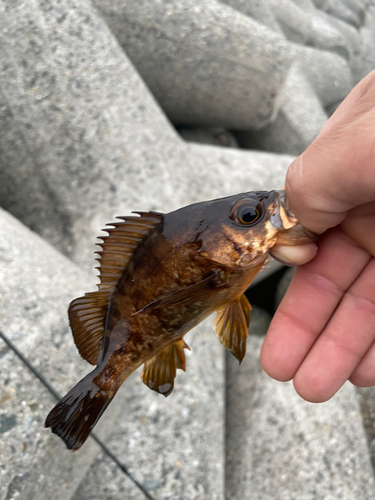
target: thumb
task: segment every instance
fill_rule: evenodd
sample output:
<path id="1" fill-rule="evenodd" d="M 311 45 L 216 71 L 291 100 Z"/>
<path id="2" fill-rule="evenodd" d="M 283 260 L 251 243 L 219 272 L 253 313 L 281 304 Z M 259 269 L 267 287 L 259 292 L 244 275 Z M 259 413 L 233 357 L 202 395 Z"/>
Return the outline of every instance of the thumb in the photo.
<path id="1" fill-rule="evenodd" d="M 341 223 L 353 207 L 375 200 L 375 164 L 374 160 L 375 146 L 375 73 L 374 71 L 356 86 L 327 123 L 318 137 L 290 166 L 287 173 L 285 188 L 290 208 L 305 227 L 314 232 L 320 233 Z"/>

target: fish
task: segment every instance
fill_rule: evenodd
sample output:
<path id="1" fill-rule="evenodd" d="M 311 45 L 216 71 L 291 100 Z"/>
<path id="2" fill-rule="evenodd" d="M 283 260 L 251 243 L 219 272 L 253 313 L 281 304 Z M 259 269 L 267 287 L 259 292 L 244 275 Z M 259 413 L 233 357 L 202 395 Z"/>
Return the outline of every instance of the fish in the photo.
<path id="1" fill-rule="evenodd" d="M 136 212 L 106 226 L 98 254 L 100 283 L 97 291 L 87 293 L 71 302 L 68 311 L 69 319 L 75 343 L 81 356 L 96 367 L 74 386 L 48 414 L 45 424 L 64 441 L 68 449 L 75 450 L 80 448 L 124 381 L 143 364 L 142 380 L 147 387 L 167 397 L 173 391 L 177 368 L 185 371 L 186 364 L 184 335 L 212 313 L 217 312 L 213 324 L 218 340 L 241 362 L 245 357 L 251 307 L 244 293 L 256 275 L 267 263 L 275 245 L 292 246 L 310 243 L 315 237 L 300 224 L 288 208 L 284 190 L 276 191 L 253 191 L 193 204 L 166 214 L 155 212 Z"/>

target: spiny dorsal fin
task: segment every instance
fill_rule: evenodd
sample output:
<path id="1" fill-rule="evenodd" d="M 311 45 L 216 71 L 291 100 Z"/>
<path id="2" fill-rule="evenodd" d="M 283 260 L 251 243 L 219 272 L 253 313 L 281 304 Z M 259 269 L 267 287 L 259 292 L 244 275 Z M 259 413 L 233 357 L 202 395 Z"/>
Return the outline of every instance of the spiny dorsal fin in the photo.
<path id="1" fill-rule="evenodd" d="M 104 325 L 108 306 L 109 296 L 109 292 L 94 292 L 86 293 L 85 296 L 74 299 L 70 304 L 68 311 L 70 323 L 76 345 L 82 357 L 92 364 L 96 365 L 104 332 Z"/>
<path id="2" fill-rule="evenodd" d="M 103 249 L 97 253 L 101 256 L 98 259 L 100 284 L 98 285 L 99 291 L 111 291 L 115 286 L 134 251 L 139 244 L 148 234 L 153 229 L 163 220 L 163 214 L 155 212 L 132 212 L 139 214 L 140 217 L 133 216 L 127 217 L 116 217 L 123 222 L 110 223 L 103 230 L 107 232 L 109 236 L 101 237 L 104 242 L 97 245 Z"/>
<path id="3" fill-rule="evenodd" d="M 141 377 L 142 381 L 151 389 L 164 395 L 164 396 L 168 396 L 173 390 L 177 367 L 185 371 L 186 367 L 186 360 L 184 352 L 184 347 L 190 350 L 186 343 L 181 339 L 165 348 L 157 355 L 146 362 L 145 361 Z"/>
<path id="4" fill-rule="evenodd" d="M 92 364 L 96 364 L 100 350 L 101 342 L 103 337 L 108 305 L 111 293 L 135 249 L 148 234 L 153 229 L 163 220 L 163 215 L 155 212 L 134 212 L 141 216 L 117 217 L 123 221 L 119 223 L 108 224 L 112 228 L 104 228 L 109 236 L 102 237 L 103 243 L 98 245 L 103 248 L 99 253 L 99 272 L 100 284 L 98 285 L 99 291 L 86 293 L 84 297 L 77 298 L 71 302 L 68 313 L 75 343 L 82 357 Z"/>
<path id="5" fill-rule="evenodd" d="M 250 313 L 251 307 L 245 295 L 243 294 L 240 299 L 230 303 L 218 311 L 217 315 L 213 323 L 217 336 L 222 345 L 228 349 L 239 361 L 241 363 L 246 353 L 246 340 L 248 336 L 248 328 L 250 321 Z"/>

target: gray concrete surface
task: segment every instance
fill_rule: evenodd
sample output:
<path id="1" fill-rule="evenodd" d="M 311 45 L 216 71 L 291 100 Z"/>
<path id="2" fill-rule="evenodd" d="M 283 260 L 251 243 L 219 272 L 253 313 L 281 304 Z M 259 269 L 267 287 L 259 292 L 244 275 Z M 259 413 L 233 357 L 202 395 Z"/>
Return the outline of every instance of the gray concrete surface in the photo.
<path id="1" fill-rule="evenodd" d="M 203 152 L 199 154 L 178 137 L 104 23 L 83 0 L 78 10 L 71 1 L 57 2 L 51 10 L 45 3 L 34 1 L 26 5 L 11 4 L 0 20 L 7 32 L 1 43 L 0 111 L 4 132 L 0 137 L 0 204 L 88 270 L 92 265 L 92 254 L 98 230 L 117 215 L 126 215 L 132 210 L 155 210 L 165 212 L 195 201 L 223 196 L 244 189 L 264 189 L 281 186 L 287 165 L 283 159 L 274 158 L 275 167 L 267 172 L 267 177 L 252 175 L 252 155 L 244 154 L 236 164 L 240 184 L 232 178 L 234 165 L 222 163 L 216 166 L 213 175 L 211 158 Z M 276 166 L 281 162 L 285 166 L 284 173 Z M 227 158 L 241 157 L 238 151 Z M 79 32 L 73 26 L 80 26 Z"/>
<path id="2" fill-rule="evenodd" d="M 224 387 L 223 364 L 224 350 L 214 335 L 209 321 L 196 330 L 188 341 L 192 349 L 186 373 L 179 374 L 173 396 L 167 399 L 149 390 L 140 380 L 139 371 L 125 384 L 103 416 L 96 429 L 109 448 L 118 455 L 138 479 L 146 481 L 157 478 L 165 487 L 166 491 L 203 491 L 206 498 L 221 498 L 223 490 L 224 450 Z M 91 366 L 79 357 L 68 325 L 67 308 L 70 300 L 86 291 L 95 290 L 93 280 L 76 266 L 6 212 L 0 211 L 0 294 L 1 298 L 0 313 L 2 331 L 58 391 L 63 394 L 86 373 L 91 370 Z M 90 440 L 76 453 L 69 452 L 61 440 L 43 427 L 45 418 L 54 403 L 41 384 L 0 340 L 0 355 L 1 372 L 8 375 L 1 383 L 0 410 L 0 500 L 19 498 L 68 499 L 80 481 L 87 482 L 86 472 L 99 450 Z M 139 499 L 140 493 L 128 479 L 120 473 L 129 495 Z M 181 480 L 176 479 L 176 463 L 181 463 Z"/>
<path id="3" fill-rule="evenodd" d="M 354 82 L 357 83 L 375 68 L 375 57 L 373 48 L 375 41 L 375 4 L 373 3 L 368 6 L 366 10 L 364 22 L 359 31 L 361 46 L 361 50 L 354 62 L 353 65 Z"/>
<path id="4" fill-rule="evenodd" d="M 212 329 L 212 318 L 210 318 L 185 337 L 191 351 L 187 356 L 187 370 L 178 374 L 173 392 L 167 399 L 147 389 L 140 380 L 138 373 L 127 381 L 127 387 L 131 384 L 134 391 L 132 395 L 128 390 L 126 400 L 123 405 L 123 417 L 113 429 L 106 442 L 115 450 L 117 456 L 129 465 L 132 471 L 142 471 L 143 482 L 155 499 L 208 500 L 222 500 L 224 496 L 224 464 L 225 460 L 224 437 L 225 432 L 224 409 L 225 404 L 224 349 L 216 339 Z M 87 475 L 82 481 L 72 500 L 87 500 L 95 498 L 104 498 L 108 500 L 118 500 L 122 499 L 137 500 L 140 496 L 127 479 L 105 456 L 99 455 Z"/>
<path id="5" fill-rule="evenodd" d="M 301 154 L 306 147 L 315 139 L 326 121 L 327 117 L 322 105 L 310 83 L 309 79 L 304 75 L 300 63 L 296 61 L 290 71 L 288 77 L 279 114 L 274 122 L 261 130 L 253 132 L 243 132 L 238 135 L 240 143 L 245 147 L 271 151 L 281 153 L 287 153 L 295 155 Z"/>
<path id="6" fill-rule="evenodd" d="M 214 0 L 203 0 L 198 3 L 194 0 L 159 2 L 149 2 L 145 0 L 133 0 L 125 2 L 118 0 L 102 0 L 93 3 L 106 21 L 167 115 L 174 123 L 221 126 L 238 129 L 259 129 L 275 117 L 280 99 L 280 95 L 293 54 L 282 38 L 252 19 Z"/>
<path id="7" fill-rule="evenodd" d="M 214 128 L 206 127 L 178 127 L 178 132 L 185 141 L 198 143 L 201 144 L 207 144 L 219 146 L 226 147 L 238 148 L 238 144 L 233 134 L 229 131 L 221 127 Z"/>
<path id="8" fill-rule="evenodd" d="M 81 270 L 6 213 L 0 215 L 1 328 L 62 393 L 88 368 L 77 354 L 67 325 L 66 308 L 70 298 L 94 288 L 95 280 L 82 269 L 92 272 L 95 237 L 106 222 L 137 209 L 167 211 L 189 203 L 246 190 L 280 188 L 292 156 L 187 143 L 178 136 L 161 107 L 177 125 L 184 116 L 199 127 L 229 126 L 248 135 L 271 119 L 275 121 L 258 132 L 263 139 L 249 146 L 298 154 L 315 136 L 326 119 L 324 108 L 330 113 L 355 83 L 375 67 L 373 53 L 375 27 L 373 2 L 356 0 L 310 0 L 247 2 L 241 0 L 153 3 L 154 13 L 141 11 L 142 2 L 126 4 L 113 0 L 97 3 L 104 17 L 87 0 L 0 0 L 0 204 L 80 265 Z M 373 390 L 359 391 L 370 455 L 366 446 L 359 409 L 351 388 L 346 386 L 330 403 L 316 406 L 301 402 L 290 385 L 277 384 L 261 374 L 257 359 L 260 340 L 249 338 L 249 358 L 240 368 L 229 359 L 225 378 L 223 349 L 213 336 L 209 322 L 191 334 L 187 373 L 178 374 L 175 392 L 166 400 L 143 387 L 137 374 L 122 388 L 97 428 L 118 455 L 156 498 L 220 499 L 225 497 L 260 500 L 274 498 L 312 500 L 370 499 L 374 497 L 370 457 L 374 457 Z M 68 453 L 58 438 L 42 428 L 43 419 L 54 400 L 0 341 L 1 390 L 0 399 L 0 499 L 36 498 L 77 500 L 141 498 L 141 494 L 94 445 L 89 443 L 76 454 Z M 265 332 L 266 317 L 254 311 L 252 328 Z M 132 29 L 124 30 L 125 5 L 133 5 L 134 11 L 126 15 Z M 131 56 L 139 70 L 145 64 L 144 81 L 127 57 Z M 139 53 L 131 54 L 127 44 L 138 49 Z M 154 53 L 146 44 L 155 40 Z M 256 86 L 263 87 L 250 97 Z"/>
<path id="9" fill-rule="evenodd" d="M 26 3 L 1 0 L 0 115 L 3 132 L 0 136 L 0 204 L 15 215 L 68 255 L 78 255 L 77 239 L 93 238 L 94 234 L 119 211 L 123 213 L 140 207 L 140 200 L 147 196 L 149 209 L 171 209 L 174 203 L 167 204 L 177 186 L 169 178 L 181 155 L 173 148 L 178 138 L 104 23 L 87 1 L 44 2 L 36 0 Z M 91 246 L 81 258 L 81 262 L 87 262 L 95 247 Z M 162 197 L 165 202 L 165 207 L 158 201 Z M 99 216 L 93 223 L 94 214 Z"/>
<path id="10" fill-rule="evenodd" d="M 0 308 L 1 330 L 38 370 L 60 393 L 65 393 L 90 367 L 78 354 L 68 326 L 66 310 L 71 299 L 78 293 L 82 293 L 90 284 L 88 277 L 76 266 L 2 209 L 0 215 Z M 44 428 L 44 419 L 56 401 L 0 338 L 0 499 L 5 500 L 39 498 L 64 500 L 70 496 L 100 450 L 90 439 L 80 453 L 73 454 L 67 451 L 61 440 Z M 119 409 L 115 403 L 106 416 L 109 423 Z M 109 429 L 103 426 L 99 433 L 104 438 Z"/>
<path id="11" fill-rule="evenodd" d="M 348 0 L 343 1 L 339 0 L 313 0 L 315 5 L 320 9 L 344 21 L 349 24 L 353 25 L 354 27 L 359 28 L 361 24 L 363 17 L 364 6 L 361 1 L 357 2 Z"/>
<path id="12" fill-rule="evenodd" d="M 358 402 L 361 409 L 363 420 L 364 427 L 367 439 L 368 448 L 373 469 L 375 468 L 375 387 L 357 387 L 356 390 Z"/>
<path id="13" fill-rule="evenodd" d="M 272 500 L 276 498 L 282 500 L 311 500 L 322 499 L 336 500 L 373 499 L 375 495 L 374 479 L 360 410 L 354 389 L 350 384 L 345 385 L 329 402 L 315 405 L 302 400 L 295 392 L 291 382 L 283 383 L 272 380 L 262 370 L 259 363 L 259 353 L 263 338 L 252 335 L 248 341 L 248 354 L 240 367 L 227 355 L 226 416 L 226 500 Z M 261 333 L 265 333 L 269 319 L 265 312 L 253 311 L 253 326 Z"/>
<path id="14" fill-rule="evenodd" d="M 283 32 L 279 25 L 273 12 L 272 11 L 272 7 L 270 3 L 261 0 L 257 0 L 249 2 L 246 0 L 221 0 L 221 2 L 237 10 L 247 16 L 257 21 L 266 26 L 276 33 L 283 34 Z"/>
<path id="15" fill-rule="evenodd" d="M 353 86 L 352 81 L 352 77 L 349 64 L 344 58 L 332 52 L 320 50 L 308 47 L 302 47 L 297 50 L 300 67 L 302 72 L 314 90 L 323 107 L 325 107 L 337 102 L 341 102 L 348 94 Z"/>

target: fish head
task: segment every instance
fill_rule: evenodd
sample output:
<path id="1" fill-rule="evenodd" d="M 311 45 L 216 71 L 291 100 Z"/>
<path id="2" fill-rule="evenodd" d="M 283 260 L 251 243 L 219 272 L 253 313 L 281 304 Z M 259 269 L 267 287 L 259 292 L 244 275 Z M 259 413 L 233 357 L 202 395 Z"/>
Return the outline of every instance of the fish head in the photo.
<path id="1" fill-rule="evenodd" d="M 200 253 L 209 259 L 225 266 L 245 268 L 258 266 L 265 261 L 274 245 L 278 244 L 286 246 L 302 245 L 313 242 L 315 235 L 304 229 L 288 208 L 284 190 L 279 191 L 252 191 L 206 203 L 204 211 L 204 228 L 199 236 L 201 241 Z"/>

